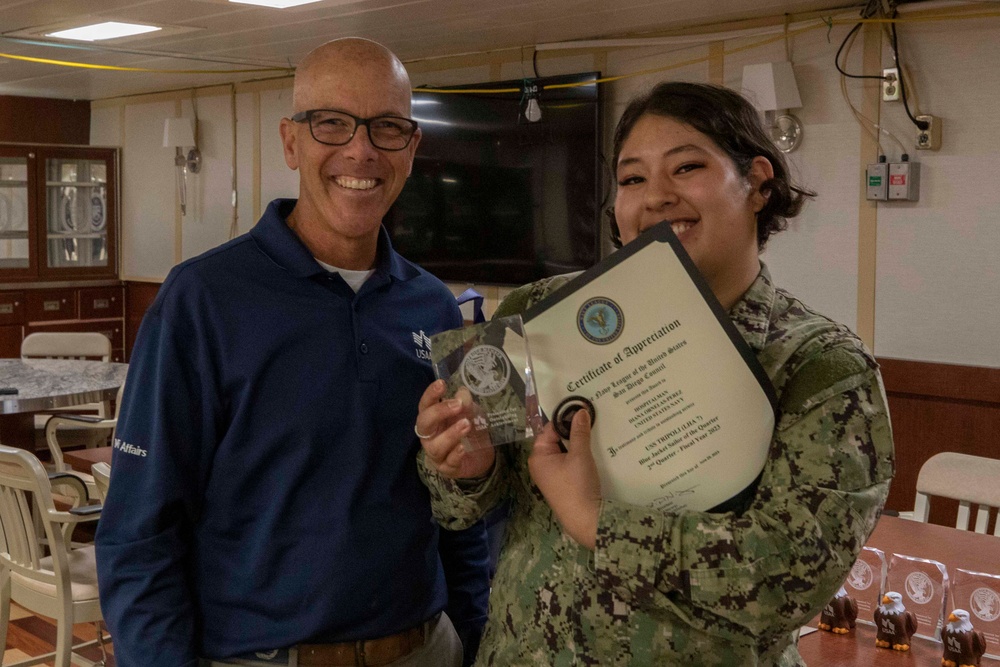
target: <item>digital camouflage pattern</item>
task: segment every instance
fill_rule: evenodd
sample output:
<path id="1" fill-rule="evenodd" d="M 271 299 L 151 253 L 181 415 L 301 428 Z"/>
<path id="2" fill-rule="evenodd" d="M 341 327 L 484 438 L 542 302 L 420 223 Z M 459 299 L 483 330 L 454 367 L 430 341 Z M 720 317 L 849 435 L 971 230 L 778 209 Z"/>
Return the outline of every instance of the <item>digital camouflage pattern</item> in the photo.
<path id="1" fill-rule="evenodd" d="M 529 441 L 498 449 L 497 465 L 486 480 L 454 482 L 435 474 L 421 458 L 421 472 L 431 492 L 435 515 L 446 528 L 465 528 L 504 497 L 511 497 L 512 513 L 490 601 L 490 616 L 476 664 L 505 666 L 802 665 L 796 646 L 798 627 L 819 613 L 840 586 L 878 519 L 894 470 L 894 453 L 886 401 L 877 365 L 860 340 L 846 328 L 819 315 L 773 284 L 764 266 L 753 285 L 728 314 L 771 378 L 779 399 L 779 413 L 768 459 L 755 494 L 737 512 L 669 514 L 609 500 L 602 503 L 595 553 L 566 537 L 528 474 Z M 556 278 L 518 289 L 501 304 L 498 316 L 521 311 L 566 281 Z"/>

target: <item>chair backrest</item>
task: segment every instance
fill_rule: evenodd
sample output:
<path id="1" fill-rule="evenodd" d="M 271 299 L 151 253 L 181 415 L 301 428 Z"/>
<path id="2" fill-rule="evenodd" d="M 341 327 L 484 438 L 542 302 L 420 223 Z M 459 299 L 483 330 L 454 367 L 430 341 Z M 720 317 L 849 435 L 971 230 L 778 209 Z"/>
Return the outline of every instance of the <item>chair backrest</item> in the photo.
<path id="1" fill-rule="evenodd" d="M 923 464 L 918 475 L 916 496 L 913 519 L 927 523 L 929 512 L 929 496 L 938 496 L 960 501 L 955 528 L 968 531 L 972 503 L 978 506 L 975 533 L 986 533 L 990 518 L 990 512 L 1000 507 L 1000 460 L 951 452 L 935 454 Z M 1000 537 L 1000 517 L 993 533 Z"/>
<path id="2" fill-rule="evenodd" d="M 96 462 L 91 467 L 91 471 L 99 496 L 100 501 L 103 503 L 107 497 L 107 493 L 110 483 L 110 479 L 111 469 L 109 464 L 105 462 Z"/>
<path id="3" fill-rule="evenodd" d="M 75 359 L 98 358 L 102 361 L 110 361 L 111 355 L 111 342 L 105 335 L 95 332 L 38 332 L 27 335 L 22 342 L 21 349 L 21 359 L 44 358 Z"/>
<path id="4" fill-rule="evenodd" d="M 55 511 L 48 476 L 37 457 L 25 450 L 0 446 L 0 548 L 0 565 L 28 578 L 55 585 L 58 589 L 69 587 L 68 538 L 58 526 L 46 518 Z M 32 515 L 33 507 L 41 519 L 40 523 L 52 557 L 47 563 L 43 560 L 46 555 L 42 537 Z"/>

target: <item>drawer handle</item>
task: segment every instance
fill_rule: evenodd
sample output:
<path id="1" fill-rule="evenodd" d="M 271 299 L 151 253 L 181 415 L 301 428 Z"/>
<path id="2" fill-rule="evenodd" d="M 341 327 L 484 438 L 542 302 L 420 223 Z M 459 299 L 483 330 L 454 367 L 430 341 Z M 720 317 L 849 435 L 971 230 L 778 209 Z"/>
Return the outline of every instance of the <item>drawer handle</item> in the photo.
<path id="1" fill-rule="evenodd" d="M 4 303 L 0 305 L 0 314 L 12 314 L 14 311 L 14 304 L 10 303 Z"/>
<path id="2" fill-rule="evenodd" d="M 101 309 L 107 309 L 111 306 L 109 300 L 105 298 L 106 299 L 94 299 L 93 306 L 94 310 Z"/>
<path id="3" fill-rule="evenodd" d="M 43 311 L 48 312 L 55 311 L 59 311 L 61 308 L 61 304 L 59 300 L 43 301 Z"/>

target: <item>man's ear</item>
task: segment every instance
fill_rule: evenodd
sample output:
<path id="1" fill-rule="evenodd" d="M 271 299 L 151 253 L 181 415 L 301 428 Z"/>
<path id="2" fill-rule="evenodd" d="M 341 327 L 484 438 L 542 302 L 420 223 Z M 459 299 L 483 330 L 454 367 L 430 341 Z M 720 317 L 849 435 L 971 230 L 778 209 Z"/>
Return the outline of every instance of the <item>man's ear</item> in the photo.
<path id="1" fill-rule="evenodd" d="M 753 207 L 754 213 L 760 212 L 768 201 L 770 193 L 761 191 L 761 185 L 766 181 L 774 177 L 774 173 L 773 166 L 769 160 L 762 156 L 757 156 L 753 158 L 747 178 L 750 185 L 750 197 Z"/>
<path id="2" fill-rule="evenodd" d="M 284 158 L 287 166 L 293 170 L 297 170 L 299 161 L 297 151 L 297 130 L 296 123 L 287 118 L 282 118 L 279 127 L 282 142 Z"/>

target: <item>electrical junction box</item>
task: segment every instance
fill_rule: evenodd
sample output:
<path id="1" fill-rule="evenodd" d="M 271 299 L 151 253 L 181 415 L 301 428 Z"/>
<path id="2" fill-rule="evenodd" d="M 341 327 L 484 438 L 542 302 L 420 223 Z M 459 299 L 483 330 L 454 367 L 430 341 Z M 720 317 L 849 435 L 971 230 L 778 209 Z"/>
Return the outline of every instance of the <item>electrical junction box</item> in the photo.
<path id="1" fill-rule="evenodd" d="M 897 67 L 883 69 L 882 84 L 882 97 L 883 101 L 895 101 L 900 99 L 899 70 Z"/>
<path id="2" fill-rule="evenodd" d="M 941 119 L 931 115 L 919 115 L 915 117 L 917 121 L 922 121 L 927 123 L 928 127 L 923 130 L 918 129 L 916 141 L 916 148 L 924 150 L 938 150 L 941 145 L 941 129 L 942 123 Z"/>
<path id="3" fill-rule="evenodd" d="M 917 201 L 919 197 L 919 186 L 920 164 L 915 162 L 888 163 L 888 200 L 900 200 Z"/>
<path id="4" fill-rule="evenodd" d="M 885 201 L 888 197 L 888 164 L 884 162 L 880 162 L 867 165 L 866 176 L 866 199 L 870 200 Z"/>

